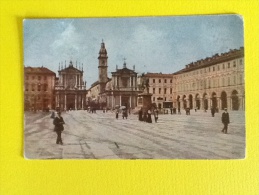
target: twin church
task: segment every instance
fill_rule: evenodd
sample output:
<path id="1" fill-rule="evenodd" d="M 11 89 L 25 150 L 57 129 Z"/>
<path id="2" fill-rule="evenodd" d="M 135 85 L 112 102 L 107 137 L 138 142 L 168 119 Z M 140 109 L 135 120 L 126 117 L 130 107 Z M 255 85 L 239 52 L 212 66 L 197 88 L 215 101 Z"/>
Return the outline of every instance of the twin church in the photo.
<path id="1" fill-rule="evenodd" d="M 138 94 L 142 92 L 137 86 L 137 74 L 134 69 L 136 68 L 134 66 L 133 69 L 129 69 L 124 60 L 123 67 L 120 69 L 117 67 L 115 71 L 111 73 L 112 77 L 108 79 L 108 57 L 104 42 L 102 42 L 98 58 L 98 63 L 99 77 L 97 81 L 93 83 L 90 89 L 86 89 L 86 82 L 83 81 L 83 68 L 79 69 L 73 65 L 71 60 L 68 67 L 63 68 L 59 69 L 58 74 L 59 76 L 56 82 L 55 89 L 55 97 L 56 107 L 58 107 L 62 110 L 73 110 L 84 109 L 90 106 L 98 108 L 114 108 L 117 106 L 123 106 L 134 109 L 137 105 L 137 100 Z"/>
<path id="2" fill-rule="evenodd" d="M 98 69 L 99 73 L 98 80 L 92 84 L 88 90 L 86 87 L 86 83 L 83 79 L 83 66 L 74 65 L 71 60 L 67 67 L 62 64 L 58 71 L 58 77 L 50 70 L 44 67 L 25 67 L 24 94 L 24 102 L 25 110 L 39 110 L 60 108 L 60 110 L 78 110 L 93 107 L 97 109 L 108 108 L 112 109 L 119 106 L 123 106 L 133 109 L 137 106 L 138 95 L 143 92 L 142 81 L 148 81 L 149 85 L 149 91 L 152 95 L 152 103 L 156 104 L 158 108 L 169 108 L 173 107 L 185 109 L 186 108 L 194 109 L 194 108 L 206 110 L 212 108 L 235 110 L 245 110 L 244 69 L 244 48 L 236 49 L 193 62 L 177 72 L 171 74 L 153 73 L 148 73 L 138 76 L 134 65 L 132 69 L 127 67 L 125 60 L 121 67 L 116 66 L 116 70 L 111 73 L 111 78 L 108 77 L 108 57 L 104 42 L 102 42 L 98 58 Z"/>

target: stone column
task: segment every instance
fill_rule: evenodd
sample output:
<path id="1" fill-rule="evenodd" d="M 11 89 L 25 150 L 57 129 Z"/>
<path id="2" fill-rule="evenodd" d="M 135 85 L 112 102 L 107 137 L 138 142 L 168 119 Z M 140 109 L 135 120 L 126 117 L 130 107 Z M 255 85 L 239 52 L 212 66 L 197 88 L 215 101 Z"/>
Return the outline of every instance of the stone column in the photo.
<path id="1" fill-rule="evenodd" d="M 112 108 L 114 108 L 114 102 L 115 104 L 114 99 L 114 98 L 115 97 L 111 96 L 111 102 L 112 106 L 111 104 Z"/>
<path id="2" fill-rule="evenodd" d="M 193 108 L 194 110 L 197 106 L 196 105 L 196 98 L 194 99 L 193 97 Z"/>
<path id="3" fill-rule="evenodd" d="M 217 106 L 220 111 L 221 108 L 221 98 L 219 97 L 217 97 Z"/>
<path id="4" fill-rule="evenodd" d="M 77 93 L 75 96 L 75 110 L 77 110 Z"/>
<path id="5" fill-rule="evenodd" d="M 56 107 L 59 106 L 58 97 L 58 95 L 55 96 Z"/>
<path id="6" fill-rule="evenodd" d="M 231 97 L 227 97 L 227 102 L 228 106 L 227 104 L 228 110 L 232 110 L 232 102 Z"/>
<path id="7" fill-rule="evenodd" d="M 206 109 L 204 107 L 204 98 L 200 98 L 200 109 L 202 110 Z"/>
<path id="8" fill-rule="evenodd" d="M 81 96 L 81 100 L 82 104 L 81 108 L 83 109 L 84 107 L 84 98 L 82 94 Z"/>
<path id="9" fill-rule="evenodd" d="M 189 99 L 186 99 L 186 108 L 190 108 L 190 103 Z"/>
<path id="10" fill-rule="evenodd" d="M 67 109 L 67 98 L 66 94 L 64 95 L 65 101 L 64 105 L 65 103 L 64 108 L 66 111 Z"/>
<path id="11" fill-rule="evenodd" d="M 130 95 L 130 109 L 131 107 L 131 103 L 132 99 Z"/>
<path id="12" fill-rule="evenodd" d="M 119 96 L 120 100 L 119 98 L 120 102 L 120 105 L 118 106 L 121 106 L 121 95 Z"/>

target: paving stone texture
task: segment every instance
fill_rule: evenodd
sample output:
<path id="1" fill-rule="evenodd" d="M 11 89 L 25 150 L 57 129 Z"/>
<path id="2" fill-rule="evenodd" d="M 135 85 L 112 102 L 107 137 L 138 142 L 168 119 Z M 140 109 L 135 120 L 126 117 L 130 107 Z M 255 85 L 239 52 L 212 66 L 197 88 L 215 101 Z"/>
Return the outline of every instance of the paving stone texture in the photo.
<path id="1" fill-rule="evenodd" d="M 197 112 L 191 111 L 191 115 L 170 115 L 172 114 L 159 115 L 158 123 L 151 123 L 142 122 L 138 121 L 137 115 L 130 114 L 128 119 L 122 119 L 121 114 L 118 120 L 115 117 L 115 113 L 111 112 L 103 113 L 101 110 L 96 113 L 89 113 L 80 109 L 79 111 L 71 111 L 62 113 L 65 123 L 62 137 L 64 144 L 60 145 L 56 144 L 56 134 L 53 130 L 54 128 L 53 121 L 50 117 L 51 113 L 47 113 L 39 112 L 35 113 L 31 112 L 25 112 L 24 118 L 25 122 L 24 137 L 24 157 L 30 159 L 241 159 L 245 158 L 245 112 L 241 111 L 230 111 L 230 122 L 227 135 L 221 132 L 223 125 L 221 122 L 221 112 L 212 117 L 210 112 L 198 111 Z"/>

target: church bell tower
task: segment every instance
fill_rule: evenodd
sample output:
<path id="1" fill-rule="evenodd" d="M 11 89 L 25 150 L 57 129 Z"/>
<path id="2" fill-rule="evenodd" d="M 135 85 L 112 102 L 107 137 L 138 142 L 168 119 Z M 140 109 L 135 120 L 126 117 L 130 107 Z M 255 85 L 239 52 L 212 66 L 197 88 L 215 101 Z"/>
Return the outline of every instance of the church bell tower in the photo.
<path id="1" fill-rule="evenodd" d="M 99 58 L 98 56 L 99 64 L 98 68 L 99 70 L 99 79 L 100 89 L 100 93 L 103 93 L 105 91 L 105 87 L 107 80 L 108 82 L 107 71 L 107 60 L 108 58 L 107 53 L 104 42 L 102 40 L 101 47 L 99 53 Z"/>

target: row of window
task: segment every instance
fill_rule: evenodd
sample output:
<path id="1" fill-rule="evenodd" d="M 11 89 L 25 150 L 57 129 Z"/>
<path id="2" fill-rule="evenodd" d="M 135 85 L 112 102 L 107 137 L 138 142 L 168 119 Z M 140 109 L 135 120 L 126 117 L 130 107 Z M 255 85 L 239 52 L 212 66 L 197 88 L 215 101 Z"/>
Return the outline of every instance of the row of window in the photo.
<path id="1" fill-rule="evenodd" d="M 49 98 L 49 95 L 48 97 L 45 93 L 44 95 L 34 95 L 28 96 L 30 95 L 25 95 L 24 99 L 25 97 L 25 100 L 30 101 L 41 100 L 42 99 Z"/>
<path id="2" fill-rule="evenodd" d="M 159 83 L 163 82 L 161 81 L 164 80 L 164 83 L 167 83 L 167 79 L 162 79 L 158 79 L 158 83 Z M 156 83 L 156 79 L 150 79 L 149 83 L 150 82 L 151 84 L 151 80 L 153 83 Z M 168 79 L 170 83 L 172 83 L 172 79 Z"/>
<path id="3" fill-rule="evenodd" d="M 31 91 L 37 91 L 35 90 L 39 91 L 43 91 L 41 90 L 46 91 L 47 91 L 48 85 L 47 84 L 39 85 L 34 84 L 28 85 L 30 84 L 25 84 L 25 91 L 29 91 L 29 86 L 31 86 Z"/>
<path id="4" fill-rule="evenodd" d="M 157 100 L 162 100 L 167 101 L 167 98 L 165 97 L 163 98 L 157 98 Z M 153 103 L 156 99 L 155 96 L 154 98 L 153 96 Z"/>
<path id="5" fill-rule="evenodd" d="M 47 76 L 33 76 L 35 75 L 30 76 L 26 75 L 25 78 L 27 80 L 29 80 L 31 77 L 31 80 L 37 79 L 40 80 L 42 79 L 47 80 Z M 35 79 L 35 77 L 36 77 L 36 78 Z"/>
<path id="6" fill-rule="evenodd" d="M 164 88 L 163 90 L 163 94 L 167 94 L 167 88 Z M 161 94 L 162 92 L 162 88 L 158 88 L 158 93 Z M 156 94 L 156 88 L 153 88 L 153 94 Z M 172 94 L 173 90 L 174 89 L 170 88 L 170 94 Z"/>
<path id="7" fill-rule="evenodd" d="M 211 67 L 209 67 L 202 69 L 190 72 L 190 73 L 183 74 L 178 77 L 180 78 L 187 77 L 192 75 L 196 75 L 200 73 L 201 74 L 209 72 L 218 71 L 222 70 L 229 69 L 232 67 L 235 68 L 237 66 L 237 62 L 236 61 L 238 60 L 234 60 L 234 61 L 226 63 L 224 63 L 220 65 L 215 65 Z M 243 65 L 243 59 L 240 59 L 239 61 L 239 65 Z"/>
<path id="8" fill-rule="evenodd" d="M 181 84 L 177 86 L 178 91 L 194 90 L 207 89 L 207 88 L 222 87 L 229 86 L 238 84 L 242 84 L 243 82 L 243 76 L 241 75 L 239 75 L 239 79 L 237 82 L 237 79 L 235 75 L 231 77 L 222 78 L 220 79 L 206 79 L 199 81 L 187 84 Z"/>

